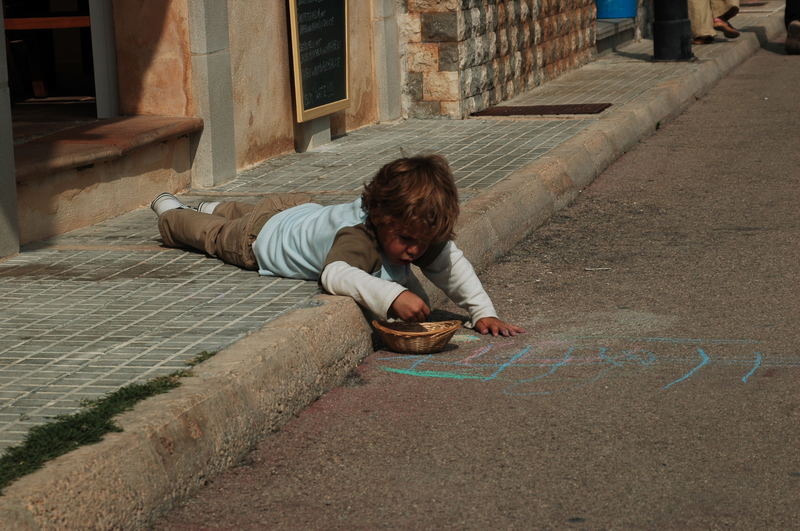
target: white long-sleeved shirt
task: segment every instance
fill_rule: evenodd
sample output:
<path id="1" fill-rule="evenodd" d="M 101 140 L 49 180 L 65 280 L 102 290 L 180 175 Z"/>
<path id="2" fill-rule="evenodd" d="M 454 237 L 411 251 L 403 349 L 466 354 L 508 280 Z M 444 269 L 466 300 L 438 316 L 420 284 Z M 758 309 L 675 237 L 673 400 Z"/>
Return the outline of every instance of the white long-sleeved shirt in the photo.
<path id="1" fill-rule="evenodd" d="M 323 289 L 332 294 L 349 296 L 377 317 L 385 319 L 394 300 L 407 289 L 426 299 L 426 295 L 408 265 L 391 264 L 382 253 L 378 239 L 366 224 L 366 217 L 360 198 L 350 203 L 330 206 L 308 203 L 288 209 L 273 216 L 262 229 L 252 247 L 262 275 L 319 280 Z M 453 241 L 432 245 L 424 255 L 414 262 L 428 279 L 468 313 L 472 322 L 484 317 L 496 316 L 495 309 L 468 260 Z"/>
<path id="2" fill-rule="evenodd" d="M 336 261 L 327 265 L 321 274 L 321 283 L 324 289 L 330 293 L 349 296 L 381 318 L 386 318 L 391 305 L 400 293 L 408 289 L 420 296 L 426 298 L 421 288 L 414 278 L 408 266 L 401 266 L 407 270 L 403 279 L 397 278 L 389 280 L 373 276 L 343 261 Z M 431 264 L 420 268 L 424 275 L 458 305 L 468 312 L 473 323 L 484 317 L 497 317 L 496 312 L 488 295 L 483 288 L 471 265 L 462 252 L 453 242 L 449 241 Z"/>

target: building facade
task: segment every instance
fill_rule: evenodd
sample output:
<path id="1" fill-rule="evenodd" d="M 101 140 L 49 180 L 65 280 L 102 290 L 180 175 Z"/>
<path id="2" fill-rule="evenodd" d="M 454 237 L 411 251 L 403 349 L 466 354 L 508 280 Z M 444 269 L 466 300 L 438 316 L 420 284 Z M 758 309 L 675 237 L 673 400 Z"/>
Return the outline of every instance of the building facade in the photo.
<path id="1" fill-rule="evenodd" d="M 295 151 L 305 131 L 294 115 L 288 2 L 279 0 L 5 0 L 2 22 L 6 46 L 0 53 L 0 257 L 15 254 L 21 246 L 143 206 L 158 192 L 209 188 L 234 178 L 237 172 L 276 156 Z M 461 119 L 538 85 L 590 60 L 595 46 L 595 9 L 593 0 L 345 0 L 347 4 L 349 106 L 325 118 L 332 138 L 371 124 L 408 118 Z M 81 86 L 74 80 L 88 78 L 93 86 Z"/>

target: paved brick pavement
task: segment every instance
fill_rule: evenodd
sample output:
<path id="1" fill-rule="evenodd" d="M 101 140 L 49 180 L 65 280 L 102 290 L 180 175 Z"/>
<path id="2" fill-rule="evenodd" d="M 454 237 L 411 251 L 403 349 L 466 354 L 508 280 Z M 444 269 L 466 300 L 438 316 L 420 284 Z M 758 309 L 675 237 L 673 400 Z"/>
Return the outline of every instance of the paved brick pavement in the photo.
<path id="1" fill-rule="evenodd" d="M 20 442 L 31 427 L 58 415 L 76 411 L 83 400 L 97 398 L 126 384 L 175 371 L 201 352 L 221 350 L 284 312 L 307 304 L 318 291 L 317 283 L 260 277 L 197 254 L 161 248 L 153 212 L 146 208 L 24 248 L 22 254 L 0 261 L 0 450 Z M 440 152 L 452 163 L 465 202 L 550 151 L 601 117 L 615 111 L 658 83 L 686 74 L 725 48 L 723 41 L 694 49 L 700 61 L 687 63 L 650 63 L 651 41 L 635 43 L 511 101 L 507 105 L 609 102 L 615 104 L 599 115 L 543 118 L 412 121 L 374 126 L 355 131 L 315 152 L 282 156 L 243 172 L 231 183 L 201 193 L 206 197 L 237 196 L 253 202 L 260 193 L 308 190 L 319 202 L 328 203 L 352 199 L 380 165 L 405 154 Z M 745 10 L 735 21 L 743 29 L 776 9 L 772 4 Z M 199 200 L 199 195 L 186 195 L 185 200 Z"/>

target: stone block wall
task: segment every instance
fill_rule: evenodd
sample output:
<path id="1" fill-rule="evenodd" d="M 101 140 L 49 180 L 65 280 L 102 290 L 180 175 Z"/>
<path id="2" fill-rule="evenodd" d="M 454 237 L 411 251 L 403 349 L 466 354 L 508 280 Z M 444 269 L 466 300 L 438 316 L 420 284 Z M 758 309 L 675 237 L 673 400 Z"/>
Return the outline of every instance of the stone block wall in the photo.
<path id="1" fill-rule="evenodd" d="M 400 24 L 404 69 L 403 111 L 408 117 L 427 118 L 440 117 L 461 118 L 519 94 L 588 61 L 594 51 L 596 10 L 594 0 L 398 0 L 400 4 Z"/>

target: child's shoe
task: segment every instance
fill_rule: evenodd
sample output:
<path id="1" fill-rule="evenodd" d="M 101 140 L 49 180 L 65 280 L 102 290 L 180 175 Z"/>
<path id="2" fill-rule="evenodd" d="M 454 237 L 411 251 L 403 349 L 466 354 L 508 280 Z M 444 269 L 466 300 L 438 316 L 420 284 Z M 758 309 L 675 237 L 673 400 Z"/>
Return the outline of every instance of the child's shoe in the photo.
<path id="1" fill-rule="evenodd" d="M 787 29 L 787 37 L 785 43 L 786 54 L 795 55 L 800 54 L 800 20 L 792 20 Z"/>
<path id="2" fill-rule="evenodd" d="M 213 214 L 214 209 L 221 203 L 218 201 L 203 201 L 198 204 L 197 209 L 198 212 L 209 214 Z"/>
<path id="3" fill-rule="evenodd" d="M 192 209 L 188 205 L 184 204 L 173 195 L 165 192 L 158 195 L 151 203 L 150 208 L 160 217 L 165 211 L 176 209 Z"/>

